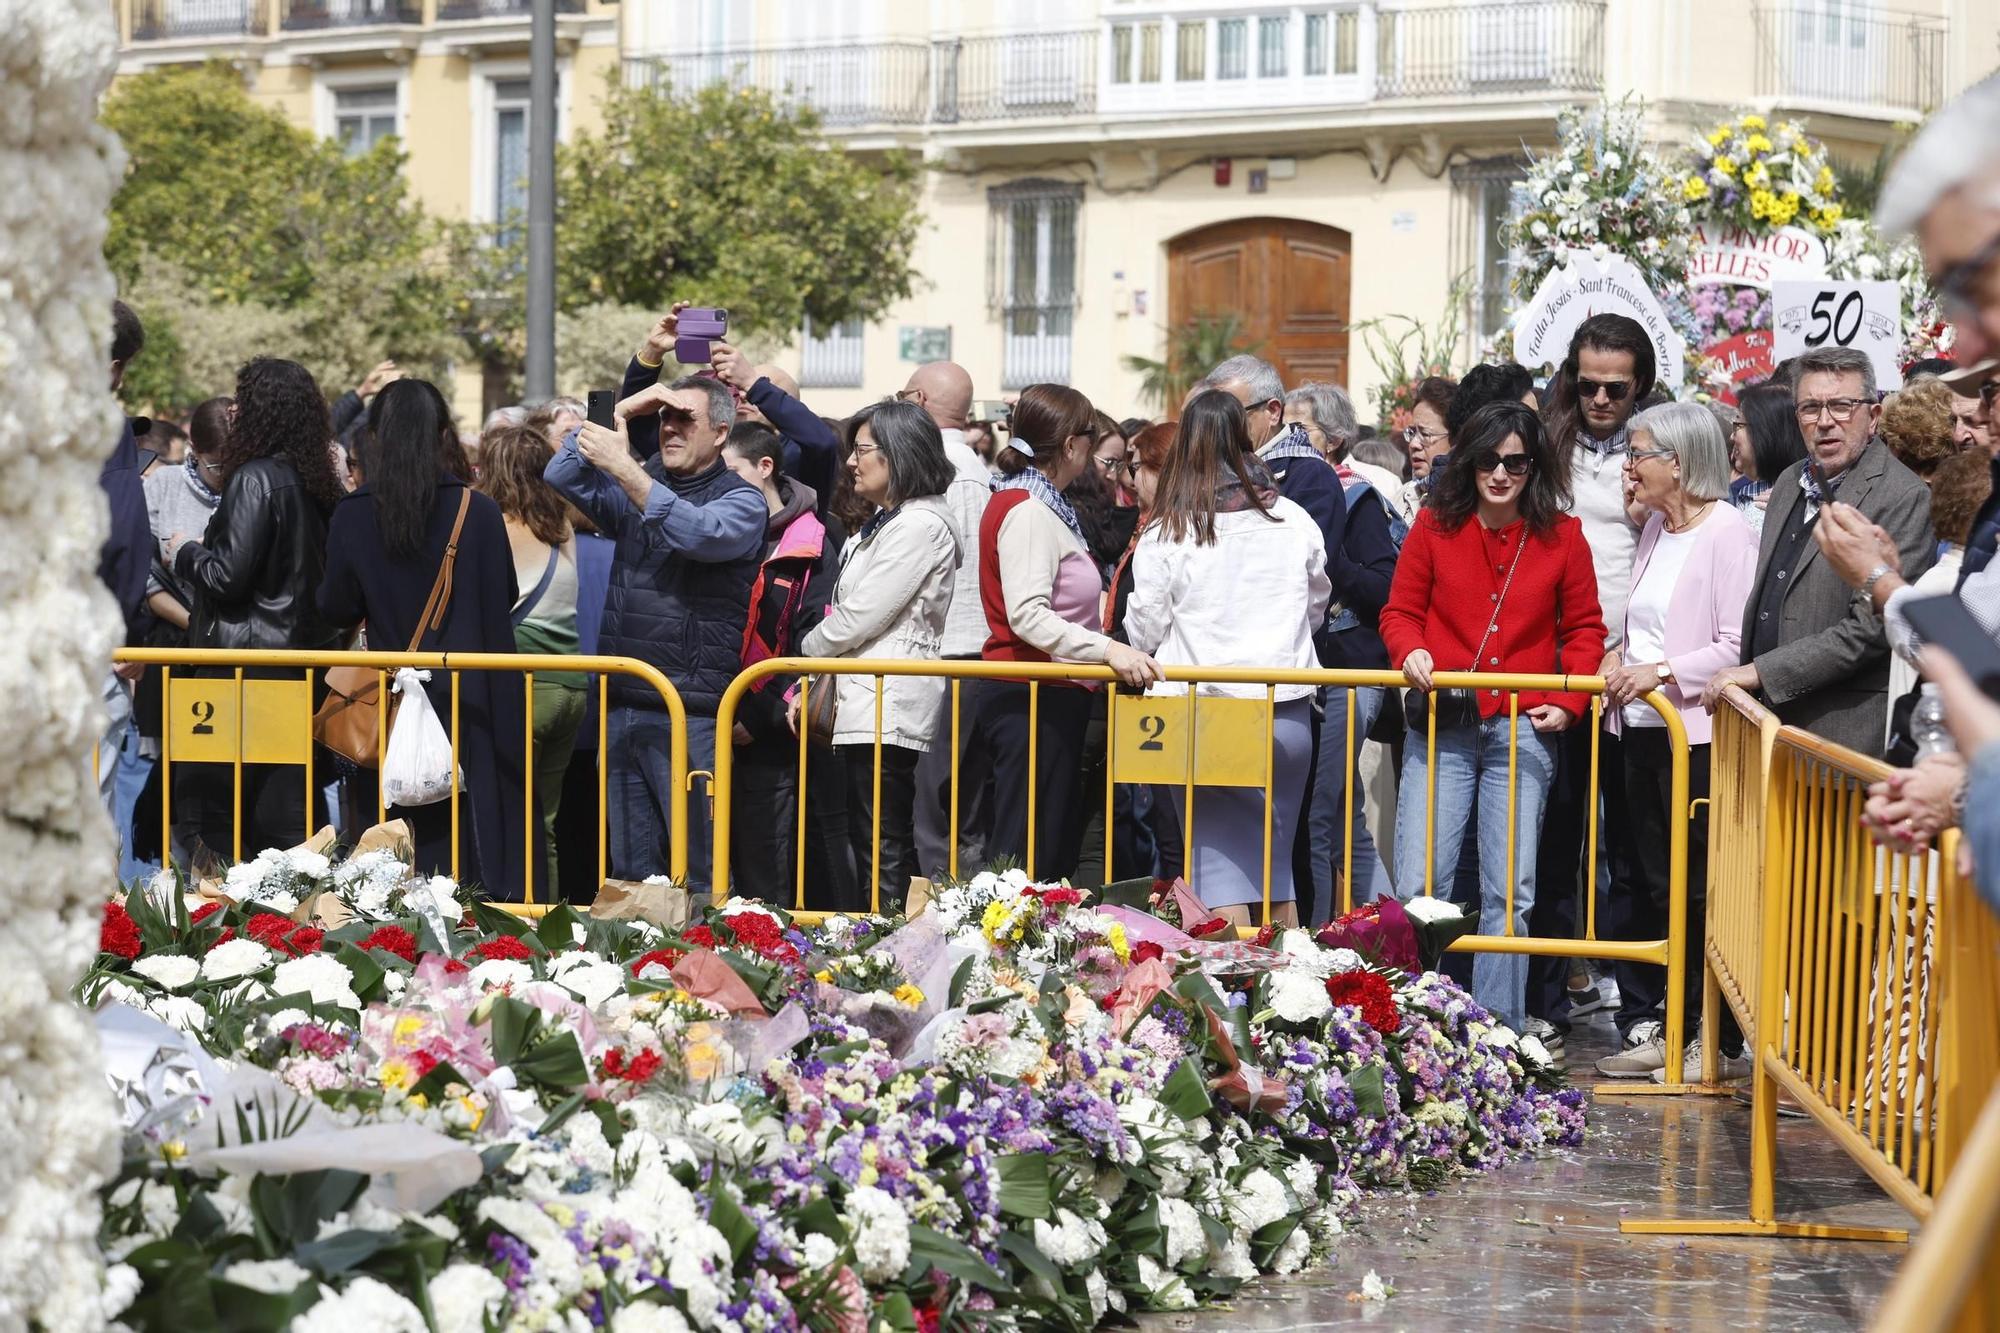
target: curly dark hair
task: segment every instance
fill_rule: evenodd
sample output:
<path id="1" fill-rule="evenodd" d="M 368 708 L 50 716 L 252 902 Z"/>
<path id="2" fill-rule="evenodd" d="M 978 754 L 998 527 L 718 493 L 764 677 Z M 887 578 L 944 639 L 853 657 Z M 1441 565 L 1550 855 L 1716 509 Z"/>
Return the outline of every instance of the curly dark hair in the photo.
<path id="1" fill-rule="evenodd" d="M 293 361 L 257 356 L 239 368 L 234 395 L 236 411 L 219 461 L 226 480 L 243 465 L 256 459 L 279 457 L 290 463 L 310 496 L 329 509 L 344 494 L 334 467 L 332 452 L 333 434 L 327 402 L 309 371 Z"/>
<path id="2" fill-rule="evenodd" d="M 1518 436 L 1532 464 L 1520 497 L 1519 512 L 1530 530 L 1540 535 L 1551 531 L 1569 507 L 1571 498 L 1567 473 L 1558 463 L 1538 414 L 1517 401 L 1501 400 L 1478 409 L 1464 425 L 1463 438 L 1455 438 L 1440 477 L 1436 472 L 1429 502 L 1442 528 L 1454 532 L 1477 512 L 1479 502 L 1477 462 L 1487 451 L 1497 451 L 1509 436 Z"/>

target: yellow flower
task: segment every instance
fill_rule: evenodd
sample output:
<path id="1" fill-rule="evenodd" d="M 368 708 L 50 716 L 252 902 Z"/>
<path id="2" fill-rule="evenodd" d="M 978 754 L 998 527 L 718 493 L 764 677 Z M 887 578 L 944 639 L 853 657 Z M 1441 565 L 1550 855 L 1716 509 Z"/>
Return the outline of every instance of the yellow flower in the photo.
<path id="1" fill-rule="evenodd" d="M 1712 163 L 1715 168 L 1726 176 L 1733 176 L 1737 167 L 1732 158 L 1725 156 L 1717 156 Z"/>
<path id="2" fill-rule="evenodd" d="M 1742 178 L 1745 185 L 1753 187 L 1761 187 L 1769 184 L 1769 174 L 1762 162 L 1755 162 L 1744 173 Z"/>
<path id="3" fill-rule="evenodd" d="M 1755 153 L 1762 153 L 1769 152 L 1773 146 L 1772 140 L 1760 133 L 1750 134 L 1745 143 L 1746 148 Z"/>
<path id="4" fill-rule="evenodd" d="M 819 982 L 827 984 L 831 984 L 834 979 L 832 972 L 826 969 L 822 969 L 814 974 L 814 979 Z"/>
<path id="5" fill-rule="evenodd" d="M 1718 147 L 1729 138 L 1729 130 L 1725 127 L 1720 127 L 1710 133 L 1707 137 L 1709 144 L 1713 147 Z"/>
<path id="6" fill-rule="evenodd" d="M 896 988 L 892 994 L 894 999 L 899 1003 L 911 1008 L 919 1007 L 924 1003 L 926 998 L 924 992 L 913 984 L 906 982 Z"/>
<path id="7" fill-rule="evenodd" d="M 1745 130 L 1753 131 L 1765 129 L 1768 122 L 1761 116 L 1753 113 L 1744 115 L 1738 123 Z"/>
<path id="8" fill-rule="evenodd" d="M 1815 179 L 1815 188 L 1817 192 L 1824 194 L 1834 189 L 1837 183 L 1836 177 L 1830 166 L 1822 165 Z"/>
<path id="9" fill-rule="evenodd" d="M 575 1211 L 566 1205 L 552 1202 L 545 1205 L 544 1209 L 548 1216 L 560 1226 L 567 1229 L 575 1225 Z"/>
<path id="10" fill-rule="evenodd" d="M 1844 215 L 1843 206 L 1838 203 L 1830 203 L 1817 213 L 1816 222 L 1822 230 L 1832 231 Z"/>
<path id="11" fill-rule="evenodd" d="M 459 1103 L 470 1116 L 471 1120 L 468 1129 L 475 1131 L 482 1125 L 487 1108 L 474 1101 L 469 1095 L 458 1098 Z"/>
<path id="12" fill-rule="evenodd" d="M 997 899 L 988 905 L 982 916 L 982 933 L 991 941 L 996 941 L 1006 932 L 1009 914 L 1006 904 Z"/>
<path id="13" fill-rule="evenodd" d="M 188 1152 L 187 1146 L 183 1140 L 169 1140 L 161 1144 L 161 1153 L 163 1158 L 168 1161 L 175 1161 L 185 1158 Z"/>
<path id="14" fill-rule="evenodd" d="M 1108 940 L 1120 964 L 1130 963 L 1130 949 L 1123 923 L 1113 922 L 1108 931 Z"/>
<path id="15" fill-rule="evenodd" d="M 392 1032 L 392 1044 L 399 1048 L 413 1045 L 425 1027 L 425 1019 L 416 1015 L 406 1015 L 397 1021 Z"/>
<path id="16" fill-rule="evenodd" d="M 382 1064 L 378 1072 L 379 1083 L 385 1088 L 392 1090 L 406 1090 L 414 1085 L 416 1079 L 414 1067 L 406 1060 L 401 1057 L 393 1057 Z"/>
<path id="17" fill-rule="evenodd" d="M 1709 196 L 1709 188 L 1705 180 L 1697 174 L 1687 176 L 1683 186 L 1684 198 L 1689 201 L 1699 201 Z"/>

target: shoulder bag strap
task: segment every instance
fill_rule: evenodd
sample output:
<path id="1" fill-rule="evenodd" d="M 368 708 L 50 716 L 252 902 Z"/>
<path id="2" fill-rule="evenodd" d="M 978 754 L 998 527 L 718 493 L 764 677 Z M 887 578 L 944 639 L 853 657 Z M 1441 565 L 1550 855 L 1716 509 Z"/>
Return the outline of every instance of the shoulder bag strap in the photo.
<path id="1" fill-rule="evenodd" d="M 552 582 L 559 557 L 559 548 L 552 547 L 548 561 L 538 583 L 516 609 L 511 613 L 510 624 L 517 629 L 527 620 Z"/>
<path id="2" fill-rule="evenodd" d="M 1517 545 L 1516 553 L 1511 562 L 1499 597 L 1489 617 L 1487 628 L 1474 655 L 1469 671 L 1477 671 L 1486 646 L 1497 627 L 1497 621 L 1511 587 L 1514 575 L 1529 537 L 1529 533 L 1524 524 L 1520 541 Z"/>
<path id="3" fill-rule="evenodd" d="M 437 576 L 418 622 L 407 651 L 417 651 L 426 634 L 440 627 L 451 597 L 456 551 L 470 503 L 471 487 L 462 487 L 459 507 Z"/>

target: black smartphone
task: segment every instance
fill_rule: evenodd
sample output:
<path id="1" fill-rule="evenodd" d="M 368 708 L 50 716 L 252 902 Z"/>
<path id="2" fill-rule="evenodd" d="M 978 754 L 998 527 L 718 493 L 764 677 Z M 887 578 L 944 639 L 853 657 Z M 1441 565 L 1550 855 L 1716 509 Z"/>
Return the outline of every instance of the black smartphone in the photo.
<path id="1" fill-rule="evenodd" d="M 1956 595 L 1944 595 L 1908 601 L 1905 612 L 1911 626 L 1926 643 L 1949 651 L 1987 696 L 2000 700 L 2000 643 L 1980 625 Z"/>
<path id="2" fill-rule="evenodd" d="M 617 391 L 607 389 L 600 389 L 588 391 L 586 417 L 589 422 L 609 429 L 615 429 L 615 410 L 617 402 Z"/>

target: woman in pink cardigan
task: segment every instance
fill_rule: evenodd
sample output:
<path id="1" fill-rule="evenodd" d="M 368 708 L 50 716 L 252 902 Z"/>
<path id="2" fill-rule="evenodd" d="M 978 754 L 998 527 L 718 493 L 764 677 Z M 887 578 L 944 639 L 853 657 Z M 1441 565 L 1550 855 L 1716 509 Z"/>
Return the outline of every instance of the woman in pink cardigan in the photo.
<path id="1" fill-rule="evenodd" d="M 1729 483 L 1727 445 L 1713 414 L 1695 403 L 1667 403 L 1642 413 L 1631 422 L 1625 474 L 1631 496 L 1651 513 L 1638 542 L 1622 647 L 1605 654 L 1607 723 L 1623 740 L 1624 780 L 1633 857 L 1631 884 L 1615 887 L 1606 908 L 1609 939 L 1659 939 L 1667 933 L 1671 831 L 1671 745 L 1663 721 L 1640 697 L 1656 689 L 1676 708 L 1689 739 L 1689 800 L 1708 797 L 1711 720 L 1701 705 L 1703 688 L 1715 673 L 1738 664 L 1745 604 L 1752 588 L 1758 556 L 1756 533 L 1726 499 Z M 1617 1018 L 1626 1049 L 1598 1061 L 1599 1072 L 1611 1077 L 1658 1077 L 1666 1062 L 1664 1040 L 1665 968 L 1653 965 L 1613 964 L 1623 1003 Z M 1697 1031 L 1703 995 L 1701 929 L 1705 909 L 1706 803 L 1689 827 L 1688 857 L 1686 1007 L 1688 1030 Z M 1724 1012 L 1722 1062 L 1725 1074 L 1748 1073 L 1740 1032 Z M 1700 1060 L 1699 1039 L 1689 1046 L 1688 1059 Z"/>

